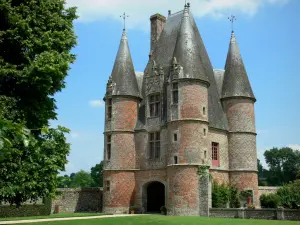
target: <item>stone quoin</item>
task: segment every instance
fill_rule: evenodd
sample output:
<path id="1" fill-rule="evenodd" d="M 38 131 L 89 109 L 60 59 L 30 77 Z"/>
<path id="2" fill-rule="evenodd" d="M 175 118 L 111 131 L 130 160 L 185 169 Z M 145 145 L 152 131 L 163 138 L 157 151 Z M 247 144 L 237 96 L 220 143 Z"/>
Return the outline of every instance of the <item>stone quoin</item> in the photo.
<path id="1" fill-rule="evenodd" d="M 253 194 L 252 203 L 258 206 L 257 154 L 254 107 L 255 99 L 242 59 L 235 35 L 232 30 L 225 70 L 213 69 L 199 31 L 194 20 L 189 4 L 186 4 L 183 11 L 173 13 L 169 12 L 168 19 L 159 14 L 151 15 L 151 43 L 149 60 L 143 73 L 136 73 L 134 69 L 125 28 L 124 28 L 112 73 L 108 81 L 104 99 L 106 107 L 105 117 L 103 213 L 129 213 L 129 207 L 134 206 L 142 213 L 159 212 L 161 206 L 166 206 L 168 215 L 197 215 L 208 216 L 211 205 L 211 181 L 207 175 L 209 171 L 214 180 L 220 183 L 229 183 L 241 190 L 250 190 Z"/>

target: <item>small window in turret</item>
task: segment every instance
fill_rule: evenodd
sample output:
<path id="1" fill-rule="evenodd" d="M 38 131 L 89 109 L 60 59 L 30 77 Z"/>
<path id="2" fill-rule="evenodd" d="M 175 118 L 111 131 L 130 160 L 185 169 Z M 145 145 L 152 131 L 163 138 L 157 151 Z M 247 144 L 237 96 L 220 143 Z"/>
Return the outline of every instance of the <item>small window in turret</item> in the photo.
<path id="1" fill-rule="evenodd" d="M 204 117 L 206 114 L 206 109 L 207 108 L 203 107 L 203 113 Z"/>
<path id="2" fill-rule="evenodd" d="M 177 139 L 177 133 L 174 133 L 174 140 L 176 143 Z"/>
<path id="3" fill-rule="evenodd" d="M 178 157 L 176 156 L 174 156 L 174 164 L 178 164 Z"/>
<path id="4" fill-rule="evenodd" d="M 112 99 L 111 98 L 107 100 L 107 119 L 110 120 L 112 116 Z"/>
<path id="5" fill-rule="evenodd" d="M 172 92 L 173 104 L 178 104 L 178 83 L 176 82 L 177 83 L 173 83 L 172 86 Z"/>
<path id="6" fill-rule="evenodd" d="M 203 131 L 203 135 L 206 136 L 207 135 L 206 128 L 204 128 Z"/>
<path id="7" fill-rule="evenodd" d="M 110 181 L 108 180 L 106 180 L 106 185 L 105 183 L 106 189 L 106 191 L 110 191 Z"/>
<path id="8" fill-rule="evenodd" d="M 107 135 L 107 147 L 106 152 L 107 156 L 106 154 L 107 160 L 110 160 L 111 156 L 111 135 Z"/>

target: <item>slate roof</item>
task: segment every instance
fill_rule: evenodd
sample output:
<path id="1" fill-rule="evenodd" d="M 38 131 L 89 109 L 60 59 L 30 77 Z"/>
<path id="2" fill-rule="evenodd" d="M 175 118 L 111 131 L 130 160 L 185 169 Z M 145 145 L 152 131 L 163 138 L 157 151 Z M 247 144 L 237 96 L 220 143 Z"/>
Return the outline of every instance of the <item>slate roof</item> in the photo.
<path id="1" fill-rule="evenodd" d="M 222 93 L 222 89 L 224 77 L 225 70 L 221 69 L 216 69 L 212 70 L 214 71 L 214 76 L 216 83 L 219 95 L 220 97 Z"/>
<path id="2" fill-rule="evenodd" d="M 170 15 L 167 20 L 159 40 L 158 39 L 157 45 L 153 52 L 152 58 L 161 66 L 163 67 L 165 76 L 168 76 L 170 72 L 170 67 L 173 57 L 177 40 L 181 38 L 179 35 L 182 29 L 188 27 L 189 32 L 193 34 L 193 38 L 192 42 L 194 48 L 197 48 L 196 53 L 197 51 L 197 60 L 196 65 L 200 64 L 201 72 L 206 73 L 200 77 L 207 80 L 210 84 L 208 91 L 208 112 L 210 127 L 226 130 L 228 129 L 228 124 L 227 119 L 222 107 L 219 96 L 212 66 L 210 61 L 202 39 L 191 12 L 188 12 L 189 16 L 184 18 L 184 11 L 180 11 L 180 12 Z M 164 114 L 163 118 L 166 122 L 166 114 Z M 167 108 L 164 108 L 163 112 L 166 112 Z M 180 65 L 181 63 L 178 58 L 177 60 Z M 183 27 L 181 25 L 183 20 L 184 22 Z M 145 121 L 145 118 L 141 118 L 141 120 Z M 188 23 L 187 18 L 190 18 Z M 166 98 L 163 99 L 166 101 Z M 163 105 L 166 107 L 166 104 Z"/>
<path id="3" fill-rule="evenodd" d="M 189 7 L 185 6 L 185 7 L 181 21 L 180 29 L 179 30 L 173 56 L 177 59 L 177 61 L 183 68 L 183 78 L 190 78 L 199 79 L 208 82 L 208 77 L 206 72 L 204 63 L 202 62 L 201 51 L 199 47 L 198 39 L 196 38 L 197 34 L 193 26 L 190 18 Z"/>
<path id="4" fill-rule="evenodd" d="M 230 42 L 226 63 L 225 67 L 225 71 L 223 85 L 221 98 L 238 97 L 247 97 L 253 99 L 255 102 L 255 98 L 250 84 L 244 64 L 242 59 L 236 38 L 234 32 L 232 32 Z"/>
<path id="5" fill-rule="evenodd" d="M 127 31 L 123 30 L 122 37 L 120 41 L 119 49 L 117 54 L 112 72 L 112 81 L 115 85 L 113 93 L 113 95 L 120 95 L 133 96 L 140 97 L 140 94 L 138 85 L 132 60 L 130 52 L 128 45 L 128 41 L 127 37 L 126 32 Z"/>

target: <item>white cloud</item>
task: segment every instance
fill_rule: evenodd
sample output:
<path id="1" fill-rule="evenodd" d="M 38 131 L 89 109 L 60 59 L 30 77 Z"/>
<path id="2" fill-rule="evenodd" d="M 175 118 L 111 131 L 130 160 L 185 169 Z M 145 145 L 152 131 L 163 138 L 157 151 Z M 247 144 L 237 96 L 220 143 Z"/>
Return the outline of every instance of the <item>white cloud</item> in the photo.
<path id="1" fill-rule="evenodd" d="M 288 147 L 294 149 L 295 150 L 299 150 L 300 152 L 300 144 L 289 144 Z"/>
<path id="2" fill-rule="evenodd" d="M 91 100 L 90 102 L 89 100 L 89 105 L 94 108 L 101 108 L 105 106 L 105 105 L 104 101 L 100 100 Z"/>
<path id="3" fill-rule="evenodd" d="M 80 17 L 79 21 L 87 22 L 108 19 L 118 20 L 120 23 L 124 21 L 119 17 L 124 11 L 129 15 L 127 28 L 137 28 L 146 30 L 150 27 L 149 18 L 152 14 L 159 13 L 166 16 L 168 11 L 176 12 L 183 9 L 184 1 L 182 0 L 109 0 L 111 1 L 103 0 L 67 0 L 68 6 L 78 6 L 78 13 Z M 250 16 L 253 16 L 262 6 L 270 4 L 276 4 L 280 5 L 285 4 L 290 0 L 190 0 L 192 12 L 194 16 L 199 17 L 209 15 L 216 18 L 227 16 L 233 13 L 235 14 L 239 13 Z"/>
<path id="4" fill-rule="evenodd" d="M 75 139 L 79 137 L 79 134 L 75 132 L 71 132 L 70 135 L 73 139 Z"/>

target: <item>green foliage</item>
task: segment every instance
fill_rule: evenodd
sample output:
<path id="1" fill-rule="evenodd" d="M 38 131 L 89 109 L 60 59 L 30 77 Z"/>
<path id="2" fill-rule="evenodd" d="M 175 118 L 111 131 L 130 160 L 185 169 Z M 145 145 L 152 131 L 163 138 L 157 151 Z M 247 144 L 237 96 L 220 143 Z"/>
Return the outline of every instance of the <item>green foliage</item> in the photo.
<path id="1" fill-rule="evenodd" d="M 76 173 L 71 182 L 70 188 L 82 188 L 91 187 L 93 181 L 91 176 L 90 173 L 86 172 L 87 171 L 80 170 L 80 171 Z"/>
<path id="2" fill-rule="evenodd" d="M 277 195 L 279 196 L 281 204 L 284 208 L 289 208 L 291 209 L 300 208 L 300 180 L 295 180 L 294 182 L 290 182 L 290 183 L 283 186 L 279 189 L 278 188 Z"/>
<path id="3" fill-rule="evenodd" d="M 262 208 L 277 208 L 280 204 L 280 197 L 275 193 L 271 193 L 269 194 L 264 194 L 260 196 L 260 203 Z"/>
<path id="4" fill-rule="evenodd" d="M 290 181 L 294 181 L 298 177 L 300 169 L 300 151 L 297 151 L 287 147 L 283 148 L 275 148 L 265 151 L 264 155 L 265 157 L 266 163 L 267 163 L 269 167 L 269 171 L 267 173 L 266 179 L 268 183 L 268 185 L 277 186 L 281 186 L 281 185 L 289 183 Z"/>
<path id="5" fill-rule="evenodd" d="M 219 184 L 215 181 L 214 180 L 212 187 L 212 207 L 215 208 L 225 208 L 227 203 L 229 202 L 229 189 L 227 185 L 223 184 Z"/>
<path id="6" fill-rule="evenodd" d="M 103 161 L 101 161 L 100 164 L 96 164 L 95 166 L 91 168 L 91 176 L 93 180 L 92 185 L 92 187 L 103 187 Z"/>
<path id="7" fill-rule="evenodd" d="M 70 145 L 66 141 L 64 134 L 68 132 L 68 129 L 61 127 L 54 129 L 52 128 L 46 133 L 41 134 L 38 138 L 34 138 L 30 131 L 18 124 L 14 124 L 6 121 L 11 126 L 3 126 L 0 130 L 2 134 L 1 137 L 4 143 L 2 150 L 1 148 L 0 166 L 0 201 L 6 202 L 20 206 L 21 203 L 28 200 L 35 201 L 39 198 L 43 197 L 54 196 L 56 185 L 56 176 L 59 170 L 63 170 L 67 161 L 66 157 L 70 150 Z M 5 136 L 9 138 L 6 142 Z"/>
<path id="8" fill-rule="evenodd" d="M 50 215 L 51 211 L 51 205 L 52 203 L 51 198 L 46 198 L 43 200 L 43 204 L 38 204 L 24 205 L 19 208 L 14 207 L 16 206 L 4 205 L 0 205 L 0 218 L 11 217 L 39 216 L 43 216 Z"/>
<path id="9" fill-rule="evenodd" d="M 71 179 L 68 175 L 63 175 L 65 176 L 58 176 L 57 179 L 57 187 L 60 188 L 69 188 L 71 184 L 72 180 Z"/>
<path id="10" fill-rule="evenodd" d="M 17 122 L 23 121 L 28 128 L 33 129 L 39 128 L 48 125 L 48 119 L 56 119 L 54 94 L 62 90 L 65 86 L 64 80 L 69 69 L 69 64 L 74 62 L 75 56 L 69 52 L 76 44 L 76 37 L 73 30 L 73 20 L 77 18 L 75 8 L 64 8 L 65 0 L 1 0 L 0 5 L 0 83 L 1 87 L 0 91 L 0 95 L 10 99 L 10 101 L 5 101 L 10 104 L 6 106 L 10 109 L 5 111 L 4 117 L 12 119 Z M 14 118 L 9 113 L 16 112 Z"/>
<path id="11" fill-rule="evenodd" d="M 231 208 L 239 208 L 240 206 L 240 202 L 239 193 L 237 189 L 237 188 L 234 187 L 227 184 L 219 184 L 215 181 L 213 181 L 212 190 L 212 207 L 215 208 L 225 208 L 228 203 Z"/>

